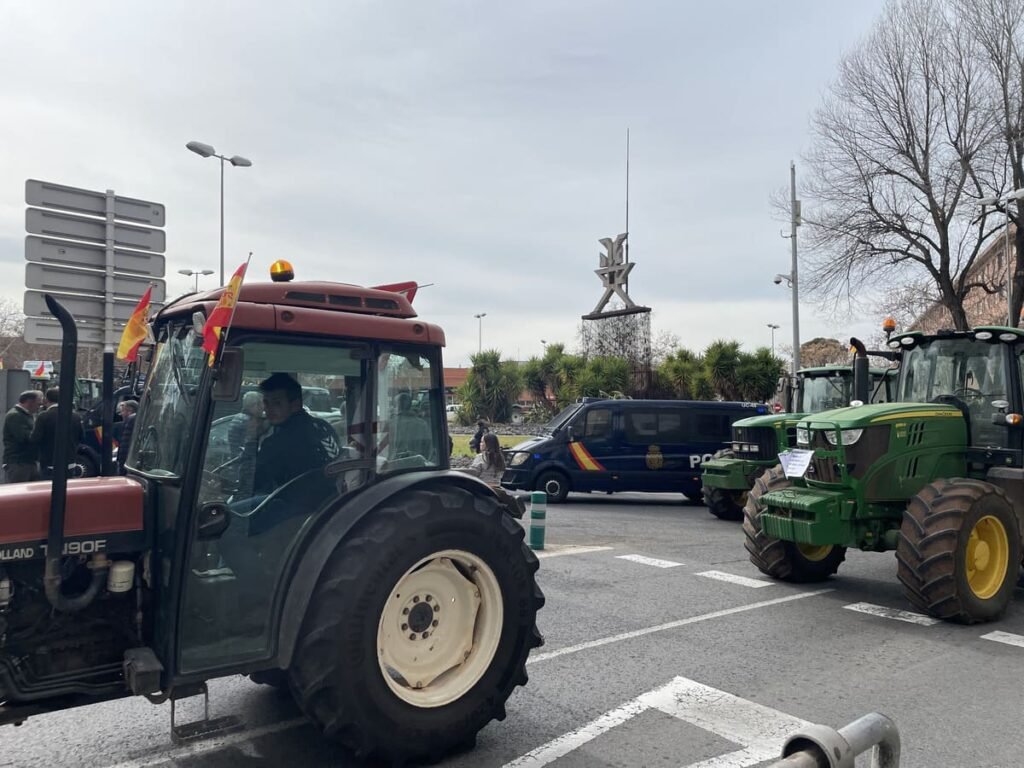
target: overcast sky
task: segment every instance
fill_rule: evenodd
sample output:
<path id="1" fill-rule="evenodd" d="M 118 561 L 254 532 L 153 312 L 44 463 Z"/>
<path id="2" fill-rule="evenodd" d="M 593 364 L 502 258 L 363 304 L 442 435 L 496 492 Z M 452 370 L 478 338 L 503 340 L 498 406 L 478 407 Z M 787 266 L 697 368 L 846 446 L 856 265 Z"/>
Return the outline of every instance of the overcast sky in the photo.
<path id="1" fill-rule="evenodd" d="M 292 260 L 298 278 L 374 284 L 410 279 L 429 284 L 414 302 L 421 316 L 446 328 L 448 365 L 466 364 L 478 345 L 476 313 L 483 312 L 483 345 L 522 359 L 542 352 L 541 338 L 574 346 L 579 320 L 601 296 L 597 240 L 624 231 L 624 131 L 631 130 L 631 296 L 652 309 L 654 332 L 669 331 L 697 350 L 717 338 L 735 338 L 748 349 L 770 342 L 768 323 L 778 323 L 777 345 L 792 339 L 790 292 L 771 278 L 789 270 L 790 247 L 769 207 L 769 194 L 788 185 L 789 162 L 807 149 L 809 120 L 843 53 L 861 39 L 882 7 L 882 0 L 701 1 L 386 2 L 382 0 L 284 3 L 226 2 L 0 2 L 0 259 L 10 278 L 0 282 L 0 294 L 21 301 L 24 288 L 24 179 L 35 178 L 161 202 L 167 206 L 168 294 L 176 296 L 192 284 L 177 268 L 218 268 L 218 162 L 189 153 L 184 143 L 195 139 L 252 159 L 252 167 L 226 169 L 226 262 L 229 273 L 253 250 L 253 275 L 261 278 L 276 257 Z M 812 304 L 801 304 L 801 337 L 872 335 L 876 319 L 831 318 Z"/>

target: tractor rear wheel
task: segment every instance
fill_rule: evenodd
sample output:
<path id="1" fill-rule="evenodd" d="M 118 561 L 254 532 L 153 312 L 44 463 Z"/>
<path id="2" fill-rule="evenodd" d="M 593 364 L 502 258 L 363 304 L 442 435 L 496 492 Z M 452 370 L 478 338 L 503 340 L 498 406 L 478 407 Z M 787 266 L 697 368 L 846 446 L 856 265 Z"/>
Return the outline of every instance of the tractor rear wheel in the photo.
<path id="1" fill-rule="evenodd" d="M 745 490 L 723 489 L 704 486 L 702 491 L 704 504 L 712 515 L 722 520 L 731 521 L 741 521 L 743 517 L 743 512 L 749 493 L 749 489 Z M 713 459 L 734 459 L 734 452 L 730 449 L 722 449 L 714 454 Z"/>
<path id="2" fill-rule="evenodd" d="M 1004 611 L 1013 597 L 1021 555 L 1019 520 L 1003 490 L 986 482 L 967 479 L 937 480 L 924 487 L 910 502 L 904 514 L 897 547 L 898 576 L 908 600 L 917 608 L 934 617 L 969 624 L 997 619 Z"/>
<path id="3" fill-rule="evenodd" d="M 763 573 L 773 578 L 793 582 L 812 582 L 824 580 L 836 572 L 845 558 L 846 547 L 834 545 L 813 545 L 783 541 L 767 535 L 763 530 L 760 518 L 766 508 L 759 501 L 764 494 L 789 487 L 793 484 L 784 474 L 780 464 L 757 477 L 744 509 L 744 523 L 745 545 L 752 563 Z"/>
<path id="4" fill-rule="evenodd" d="M 539 560 L 523 545 L 524 530 L 493 497 L 478 496 L 458 487 L 436 486 L 400 494 L 366 516 L 332 554 L 313 593 L 290 670 L 292 690 L 303 711 L 330 737 L 344 744 L 361 759 L 374 756 L 389 764 L 439 759 L 446 753 L 473 743 L 478 731 L 493 719 L 504 719 L 504 704 L 516 686 L 527 683 L 525 663 L 530 650 L 543 644 L 534 619 L 545 598 L 534 580 Z"/>

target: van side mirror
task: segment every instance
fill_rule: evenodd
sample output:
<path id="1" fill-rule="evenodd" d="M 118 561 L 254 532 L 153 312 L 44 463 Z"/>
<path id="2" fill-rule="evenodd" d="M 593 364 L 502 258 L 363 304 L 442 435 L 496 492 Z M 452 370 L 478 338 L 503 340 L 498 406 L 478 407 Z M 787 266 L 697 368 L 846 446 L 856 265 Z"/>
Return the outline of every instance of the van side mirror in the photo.
<path id="1" fill-rule="evenodd" d="M 244 364 L 244 350 L 240 347 L 227 347 L 223 349 L 212 392 L 212 401 L 224 401 L 233 402 L 239 398 Z"/>
<path id="2" fill-rule="evenodd" d="M 567 433 L 567 437 L 569 442 L 574 442 L 575 440 L 574 427 L 570 425 L 566 429 Z"/>

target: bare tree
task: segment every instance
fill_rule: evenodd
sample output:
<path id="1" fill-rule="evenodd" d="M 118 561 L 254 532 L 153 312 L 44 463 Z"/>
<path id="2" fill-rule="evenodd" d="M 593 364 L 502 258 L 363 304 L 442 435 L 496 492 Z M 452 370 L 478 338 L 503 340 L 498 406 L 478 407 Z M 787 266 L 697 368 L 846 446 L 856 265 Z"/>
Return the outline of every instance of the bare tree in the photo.
<path id="1" fill-rule="evenodd" d="M 1012 190 L 1024 188 L 1024 2 L 1020 0 L 956 0 L 955 7 L 958 21 L 981 54 L 980 58 L 989 86 L 983 93 L 998 133 L 990 148 L 992 159 L 989 174 L 979 174 L 978 182 L 986 189 L 988 195 L 998 197 Z M 1015 228 L 1013 287 L 1010 316 L 1018 325 L 1024 303 L 1024 214 L 1021 203 L 997 208 L 1008 216 Z M 995 217 L 1000 224 L 1006 219 L 1000 215 Z"/>
<path id="2" fill-rule="evenodd" d="M 983 284 L 971 277 L 971 268 L 996 226 L 980 216 L 977 201 L 986 194 L 978 179 L 992 173 L 995 161 L 989 148 L 999 129 L 984 100 L 985 77 L 976 49 L 939 0 L 892 0 L 866 40 L 842 60 L 839 76 L 813 120 L 814 144 L 808 158 L 812 177 L 805 190 L 813 207 L 806 212 L 809 288 L 820 296 L 851 297 L 866 287 L 880 287 L 907 280 L 929 279 L 958 329 L 968 327 L 963 299 L 971 289 L 998 291 L 1000 286 Z"/>

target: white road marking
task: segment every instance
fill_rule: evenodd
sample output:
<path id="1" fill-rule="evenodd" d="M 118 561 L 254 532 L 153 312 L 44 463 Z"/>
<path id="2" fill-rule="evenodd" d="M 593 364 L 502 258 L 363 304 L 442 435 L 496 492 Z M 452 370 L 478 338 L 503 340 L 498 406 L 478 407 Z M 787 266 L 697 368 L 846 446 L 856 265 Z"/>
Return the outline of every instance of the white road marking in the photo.
<path id="1" fill-rule="evenodd" d="M 701 728 L 734 743 L 743 745 L 742 749 L 691 764 L 684 768 L 747 768 L 779 756 L 785 739 L 796 731 L 807 727 L 809 722 L 683 677 L 676 677 L 667 685 L 644 694 L 622 706 L 606 713 L 580 728 L 563 735 L 506 764 L 503 768 L 540 768 L 566 755 L 604 733 L 649 709 L 655 709 Z"/>
<path id="2" fill-rule="evenodd" d="M 924 626 L 931 626 L 941 623 L 940 620 L 923 614 L 907 611 L 866 603 L 856 603 L 843 606 L 845 609 L 876 616 Z"/>
<path id="3" fill-rule="evenodd" d="M 106 768 L 146 768 L 168 762 L 182 760 L 216 750 L 311 723 L 308 719 L 301 717 L 249 730 L 244 730 L 209 739 L 175 749 L 157 752 L 150 755 L 107 766 Z"/>
<path id="4" fill-rule="evenodd" d="M 714 570 L 697 573 L 696 575 L 753 588 L 760 588 L 773 586 L 776 582 L 760 579 L 756 579 Z"/>
<path id="5" fill-rule="evenodd" d="M 980 637 L 983 639 L 1020 647 L 1024 647 L 1024 636 L 1000 631 L 993 631 Z"/>
<path id="6" fill-rule="evenodd" d="M 528 665 L 590 649 L 654 633 L 757 609 L 820 595 L 834 591 L 829 588 L 814 591 L 805 592 L 713 612 L 594 640 L 579 644 L 558 649 L 544 653 L 533 655 L 527 660 Z"/>
<path id="7" fill-rule="evenodd" d="M 671 561 L 652 558 L 636 554 L 617 556 L 617 558 L 655 567 L 662 568 L 670 568 L 682 566 L 682 563 Z"/>
<path id="8" fill-rule="evenodd" d="M 610 546 L 558 545 L 547 545 L 545 549 L 537 551 L 534 554 L 539 558 L 547 558 L 565 555 L 573 555 L 610 550 L 614 548 Z"/>

